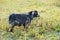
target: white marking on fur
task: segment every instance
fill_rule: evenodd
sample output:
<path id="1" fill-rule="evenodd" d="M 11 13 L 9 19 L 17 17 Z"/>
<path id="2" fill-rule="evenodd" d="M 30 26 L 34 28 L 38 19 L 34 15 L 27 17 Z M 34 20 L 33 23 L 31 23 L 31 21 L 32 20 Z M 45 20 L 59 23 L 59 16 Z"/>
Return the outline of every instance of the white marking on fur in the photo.
<path id="1" fill-rule="evenodd" d="M 19 21 L 14 20 L 16 21 L 14 22 L 17 22 L 19 25 Z"/>
<path id="2" fill-rule="evenodd" d="M 33 10 L 32 15 L 34 15 L 34 11 Z"/>

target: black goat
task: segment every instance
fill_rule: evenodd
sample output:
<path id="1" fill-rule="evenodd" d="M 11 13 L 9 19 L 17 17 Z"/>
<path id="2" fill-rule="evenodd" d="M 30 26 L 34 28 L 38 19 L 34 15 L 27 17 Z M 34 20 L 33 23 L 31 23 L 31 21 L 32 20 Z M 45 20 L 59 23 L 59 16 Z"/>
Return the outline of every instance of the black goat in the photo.
<path id="1" fill-rule="evenodd" d="M 19 26 L 23 25 L 25 29 L 26 27 L 26 25 L 29 24 L 34 17 L 38 17 L 39 16 L 37 11 L 33 11 L 29 12 L 29 14 L 11 14 L 9 17 L 9 22 L 10 26 L 8 30 L 10 32 L 12 32 L 14 27 L 14 26 L 18 25 Z"/>

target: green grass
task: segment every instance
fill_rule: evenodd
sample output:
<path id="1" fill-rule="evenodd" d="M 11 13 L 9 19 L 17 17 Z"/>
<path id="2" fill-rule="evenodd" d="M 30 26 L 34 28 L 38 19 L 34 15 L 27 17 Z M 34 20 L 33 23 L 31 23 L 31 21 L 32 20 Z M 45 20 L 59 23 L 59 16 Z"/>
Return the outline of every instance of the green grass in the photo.
<path id="1" fill-rule="evenodd" d="M 60 0 L 0 0 L 0 40 L 60 40 Z M 23 27 L 22 26 L 20 27 L 15 26 L 14 31 L 13 33 L 9 32 L 7 32 L 8 27 L 9 29 L 8 16 L 12 13 L 17 13 L 18 14 L 23 13 L 27 13 L 32 10 L 37 10 L 40 16 L 41 17 L 35 18 L 33 19 L 32 22 L 27 30 L 28 31 L 23 31 Z"/>

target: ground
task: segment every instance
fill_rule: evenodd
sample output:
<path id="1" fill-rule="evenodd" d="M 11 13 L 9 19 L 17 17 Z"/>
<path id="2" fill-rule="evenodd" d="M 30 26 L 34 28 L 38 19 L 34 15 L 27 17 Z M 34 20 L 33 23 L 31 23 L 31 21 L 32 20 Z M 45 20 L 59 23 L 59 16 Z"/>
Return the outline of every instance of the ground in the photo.
<path id="1" fill-rule="evenodd" d="M 60 0 L 0 0 L 0 40 L 60 40 Z M 27 15 L 29 11 L 33 11 L 31 10 L 37 10 L 40 16 L 41 17 L 35 18 L 33 19 L 27 31 L 23 31 L 24 27 L 23 29 L 23 26 L 17 27 L 19 26 L 15 26 L 13 34 L 12 32 L 7 32 L 7 30 L 9 27 L 8 18 L 10 14 L 15 13 L 19 14 L 23 13 L 27 13 Z"/>

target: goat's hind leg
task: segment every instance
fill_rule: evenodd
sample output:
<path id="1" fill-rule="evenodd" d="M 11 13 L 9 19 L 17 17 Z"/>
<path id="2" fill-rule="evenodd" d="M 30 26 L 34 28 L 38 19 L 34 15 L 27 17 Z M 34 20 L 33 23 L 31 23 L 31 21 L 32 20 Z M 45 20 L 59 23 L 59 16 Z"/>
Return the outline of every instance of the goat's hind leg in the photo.
<path id="1" fill-rule="evenodd" d="M 13 29 L 15 25 L 13 24 L 15 23 L 11 23 L 8 30 L 9 32 L 13 32 Z"/>

